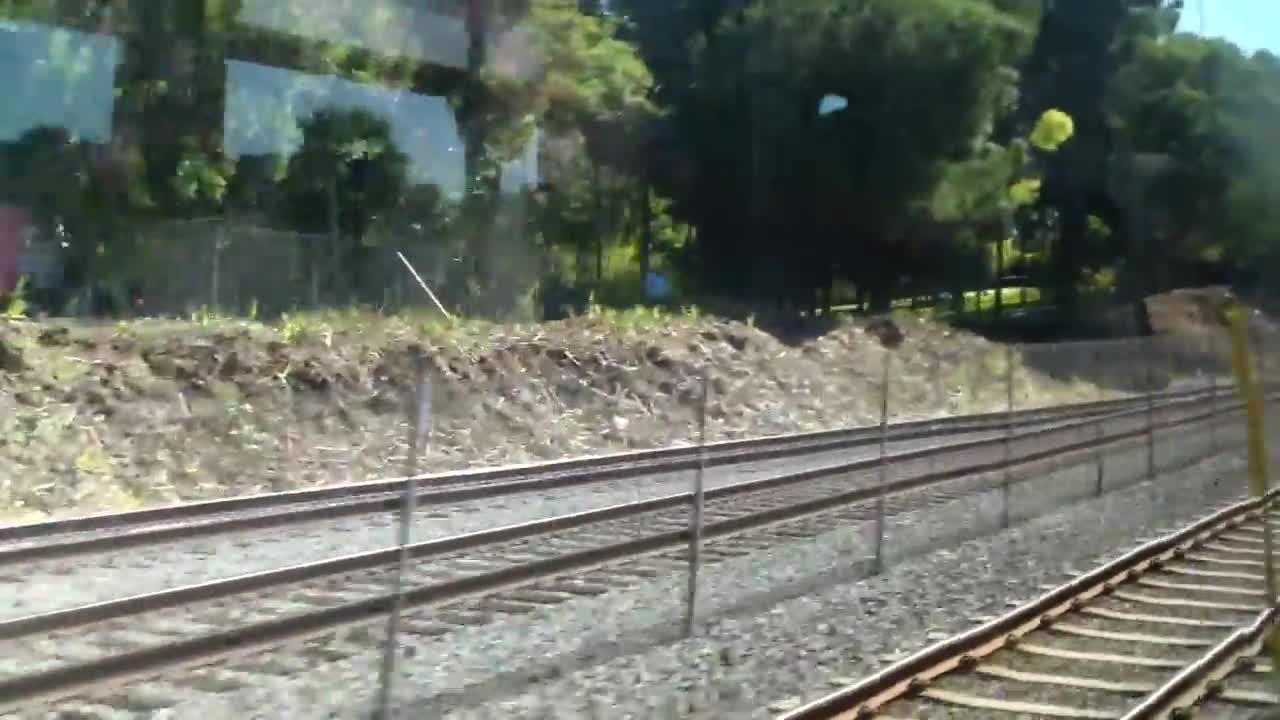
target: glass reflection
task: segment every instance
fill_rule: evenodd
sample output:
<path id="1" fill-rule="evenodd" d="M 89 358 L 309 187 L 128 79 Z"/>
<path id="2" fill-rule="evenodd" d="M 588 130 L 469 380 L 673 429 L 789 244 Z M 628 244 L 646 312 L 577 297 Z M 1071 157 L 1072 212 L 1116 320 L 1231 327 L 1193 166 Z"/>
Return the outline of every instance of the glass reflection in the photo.
<path id="1" fill-rule="evenodd" d="M 20 276 L 44 312 L 181 314 L 206 305 L 233 312 L 280 313 L 294 307 L 362 303 L 386 307 L 419 301 L 393 254 L 400 250 L 461 309 L 499 315 L 532 314 L 531 293 L 541 271 L 529 210 L 538 175 L 540 133 L 515 110 L 516 123 L 495 117 L 489 58 L 502 55 L 506 75 L 528 84 L 536 61 L 521 38 L 521 13 L 483 6 L 479 18 L 455 1 L 250 0 L 158 2 L 0 2 L 0 74 L 16 99 L 0 108 L 0 293 L 13 292 Z"/>

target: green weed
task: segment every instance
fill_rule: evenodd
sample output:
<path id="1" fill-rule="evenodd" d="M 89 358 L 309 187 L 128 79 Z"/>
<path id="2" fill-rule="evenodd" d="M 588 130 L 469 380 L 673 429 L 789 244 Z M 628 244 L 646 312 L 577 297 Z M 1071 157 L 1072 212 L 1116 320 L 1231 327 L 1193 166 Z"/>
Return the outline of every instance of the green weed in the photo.
<path id="1" fill-rule="evenodd" d="M 21 276 L 14 290 L 8 298 L 0 315 L 9 319 L 21 319 L 26 317 L 30 309 L 29 304 L 26 298 L 28 290 L 28 280 L 26 276 Z"/>

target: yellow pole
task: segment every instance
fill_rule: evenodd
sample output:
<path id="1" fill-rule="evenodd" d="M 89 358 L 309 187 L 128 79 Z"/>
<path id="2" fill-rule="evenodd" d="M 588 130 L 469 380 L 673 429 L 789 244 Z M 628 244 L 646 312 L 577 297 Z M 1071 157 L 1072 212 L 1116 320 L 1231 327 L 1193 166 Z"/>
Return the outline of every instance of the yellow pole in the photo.
<path id="1" fill-rule="evenodd" d="M 1262 391 L 1255 376 L 1250 354 L 1247 311 L 1234 302 L 1226 309 L 1226 317 L 1229 323 L 1232 340 L 1232 365 L 1238 388 L 1246 407 L 1249 488 L 1252 496 L 1261 497 L 1267 493 L 1268 486 L 1265 439 L 1265 423 Z M 1274 604 L 1276 596 L 1274 569 L 1272 565 L 1272 545 L 1269 522 L 1263 522 L 1266 588 L 1269 604 Z"/>
<path id="2" fill-rule="evenodd" d="M 1268 490 L 1267 461 L 1263 389 L 1254 373 L 1249 346 L 1247 311 L 1235 302 L 1227 307 L 1225 314 L 1230 327 L 1232 342 L 1232 365 L 1238 388 L 1246 406 L 1249 488 L 1253 497 L 1264 497 Z M 1268 605 L 1274 606 L 1276 601 L 1276 584 L 1273 560 L 1273 548 L 1268 506 L 1262 508 L 1264 551 L 1263 567 Z M 1267 643 L 1273 663 L 1280 663 L 1280 638 L 1274 628 L 1268 634 Z"/>

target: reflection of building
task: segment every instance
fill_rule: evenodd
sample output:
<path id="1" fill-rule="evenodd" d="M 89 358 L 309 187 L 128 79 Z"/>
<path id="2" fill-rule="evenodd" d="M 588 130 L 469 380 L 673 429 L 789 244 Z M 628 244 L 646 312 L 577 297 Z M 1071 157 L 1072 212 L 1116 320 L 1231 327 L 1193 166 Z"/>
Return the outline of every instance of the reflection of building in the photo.
<path id="1" fill-rule="evenodd" d="M 301 18 L 291 10 L 289 3 L 278 0 L 244 0 L 238 20 L 248 26 L 286 35 L 298 35 L 314 41 L 337 43 L 360 48 L 385 56 L 407 57 L 425 63 L 462 70 L 467 68 L 468 37 L 461 0 L 381 0 L 377 2 L 307 2 L 306 16 Z M 371 12 L 381 15 L 376 23 L 368 21 Z"/>
<path id="2" fill-rule="evenodd" d="M 0 76 L 15 79 L 16 96 L 0 108 L 0 142 L 10 142 L 40 125 L 66 129 L 92 157 L 92 186 L 101 191 L 90 214 L 69 214 L 68 281 L 73 284 L 154 283 L 164 270 L 148 262 L 166 256 L 153 247 L 179 239 L 175 253 L 190 260 L 201 280 L 183 279 L 171 295 L 214 304 L 239 296 L 247 302 L 265 295 L 250 282 L 289 284 L 249 270 L 275 270 L 271 259 L 291 232 L 312 266 L 300 266 L 308 300 L 342 302 L 383 297 L 378 263 L 403 271 L 367 249 L 374 212 L 365 210 L 359 182 L 343 188 L 347 202 L 338 201 L 338 183 L 330 178 L 325 191 L 295 193 L 281 203 L 283 170 L 302 143 L 302 125 L 319 110 L 360 110 L 388 121 L 392 143 L 408 158 L 406 198 L 458 199 L 484 182 L 485 152 L 483 121 L 464 127 L 478 88 L 480 69 L 490 48 L 516 71 L 534 72 L 534 62 L 517 22 L 495 17 L 481 23 L 464 8 L 501 3 L 484 0 L 100 0 L 89 2 L 31 4 L 0 21 Z M 461 288 L 455 295 L 521 291 L 523 279 L 506 270 L 533 267 L 525 191 L 537 184 L 538 133 L 525 149 L 498 169 L 503 197 L 488 205 L 485 221 L 458 231 L 447 259 L 428 269 Z M 235 171 L 221 203 L 209 200 L 205 160 L 226 161 Z M 83 250 L 101 241 L 136 257 L 99 262 Z M 415 211 L 449 216 L 451 208 L 423 203 Z M 38 203 L 0 188 L 0 202 Z M 379 211 L 381 238 L 401 231 L 388 228 L 386 208 Z M 195 253 L 190 248 L 201 244 L 234 249 Z M 217 228 L 189 222 L 200 216 L 216 218 Z M 246 230 L 256 222 L 279 234 Z M 412 236 L 444 246 L 439 237 Z"/>
<path id="3" fill-rule="evenodd" d="M 445 96 L 458 90 L 466 79 L 470 37 L 460 0 L 242 0 L 229 28 L 210 14 L 226 4 L 202 0 L 176 2 L 109 1 L 57 17 L 40 16 L 0 22 L 0 69 L 5 77 L 20 78 L 16 101 L 0 110 L 0 142 L 41 124 L 68 127 L 94 143 L 112 138 L 121 155 L 138 146 L 147 156 L 148 165 L 177 166 L 181 148 L 195 145 L 210 153 L 289 156 L 299 146 L 297 123 L 322 107 L 365 109 L 387 117 L 395 140 L 411 159 L 410 181 L 441 185 L 450 196 L 463 191 L 465 145 L 453 109 Z M 333 56 L 360 54 L 373 64 L 409 67 L 404 87 L 375 85 L 357 72 L 334 71 Z M 535 153 L 528 152 L 504 171 L 504 188 L 511 190 L 533 184 Z M 89 70 L 76 79 L 58 75 L 53 44 L 69 48 Z M 487 48 L 513 23 L 494 22 Z M 150 168 L 164 175 L 171 168 Z"/>

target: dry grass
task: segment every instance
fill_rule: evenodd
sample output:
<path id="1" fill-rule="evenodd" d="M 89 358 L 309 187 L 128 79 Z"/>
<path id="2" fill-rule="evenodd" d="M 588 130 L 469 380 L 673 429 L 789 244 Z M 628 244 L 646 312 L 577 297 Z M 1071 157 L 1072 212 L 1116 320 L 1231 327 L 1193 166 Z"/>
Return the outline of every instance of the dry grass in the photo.
<path id="1" fill-rule="evenodd" d="M 0 520 L 14 520 L 312 486 L 392 475 L 405 454 L 403 400 L 412 384 L 407 349 L 416 344 L 426 348 L 435 391 L 435 444 L 424 461 L 428 470 L 544 459 L 686 442 L 692 437 L 701 373 L 712 376 L 709 433 L 715 440 L 871 423 L 877 420 L 883 349 L 859 324 L 847 324 L 799 346 L 786 344 L 749 324 L 731 323 L 686 312 L 596 311 L 583 318 L 534 326 L 447 321 L 435 316 L 384 317 L 356 311 L 298 315 L 272 325 L 205 315 L 186 321 L 141 320 L 122 324 L 46 324 L 0 319 Z M 896 420 L 1004 407 L 1004 350 L 977 337 L 919 320 L 902 320 L 906 341 L 895 353 L 892 410 Z M 1020 405 L 1097 398 L 1097 390 L 1080 380 L 1053 380 L 1025 367 L 1018 375 Z"/>

